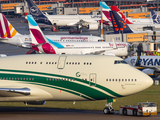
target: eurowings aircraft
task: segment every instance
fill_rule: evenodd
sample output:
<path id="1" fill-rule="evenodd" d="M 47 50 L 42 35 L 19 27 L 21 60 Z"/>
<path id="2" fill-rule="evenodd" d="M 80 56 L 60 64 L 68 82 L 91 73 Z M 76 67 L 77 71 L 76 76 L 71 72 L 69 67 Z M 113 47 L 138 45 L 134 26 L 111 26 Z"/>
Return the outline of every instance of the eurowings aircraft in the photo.
<path id="1" fill-rule="evenodd" d="M 125 63 L 121 58 L 112 56 L 86 55 L 63 55 L 41 54 L 37 54 L 33 55 L 25 55 L 11 56 L 0 58 L 0 67 L 1 65 L 0 74 L 0 101 L 3 102 L 23 102 L 26 104 L 39 105 L 43 105 L 47 101 L 80 101 L 107 100 L 108 107 L 104 108 L 104 112 L 105 114 L 113 112 L 113 108 L 111 104 L 114 98 L 118 98 L 134 94 L 141 91 L 145 90 L 153 84 L 153 80 L 147 75 L 140 71 Z"/>
<path id="2" fill-rule="evenodd" d="M 30 32 L 31 37 L 32 41 L 32 43 L 31 45 L 34 50 L 40 53 L 55 54 L 93 54 L 106 55 L 123 56 L 127 56 L 129 51 L 128 47 L 129 47 L 130 44 L 129 43 L 121 42 L 116 42 L 116 44 L 113 40 L 113 42 L 85 42 L 85 44 L 82 42 L 54 42 L 49 39 L 45 37 L 43 33 L 36 22 L 32 16 L 33 15 L 27 15 Z"/>
<path id="3" fill-rule="evenodd" d="M 88 29 L 91 30 L 97 30 L 100 22 L 101 22 L 101 15 L 53 15 L 43 14 L 37 6 L 33 1 L 34 0 L 26 0 L 28 4 L 29 12 L 34 18 L 35 19 L 37 23 L 43 23 L 51 25 L 62 26 L 76 26 L 81 29 L 82 28 Z M 109 20 L 104 16 L 103 19 L 103 23 L 107 25 L 108 25 Z"/>
<path id="4" fill-rule="evenodd" d="M 0 42 L 2 42 L 18 46 L 26 48 L 30 48 L 31 40 L 30 35 L 23 35 L 17 32 L 15 29 L 6 18 L 1 12 L 0 15 Z M 53 41 L 66 42 L 88 42 L 101 40 L 101 37 L 96 36 L 84 35 L 46 35 L 46 37 Z"/>
<path id="5" fill-rule="evenodd" d="M 153 78 L 155 78 L 159 76 L 160 74 L 160 56 L 134 56 L 130 57 L 124 60 L 126 61 L 126 62 L 132 66 L 136 67 L 138 69 L 147 74 Z"/>
<path id="6" fill-rule="evenodd" d="M 140 19 L 134 19 L 128 18 L 128 20 L 118 8 L 117 6 L 111 6 L 111 10 L 114 11 L 116 11 L 128 25 L 132 30 L 139 31 L 143 31 L 143 28 L 148 27 L 149 27 L 153 28 L 158 29 L 160 28 L 160 24 L 155 24 L 155 21 L 154 23 L 152 22 L 156 20 L 157 21 L 156 17 L 154 18 L 155 17 L 143 19 L 139 18 Z M 104 8 L 102 10 L 102 11 L 105 16 L 111 21 L 110 16 L 108 13 L 108 11 L 105 11 L 105 7 L 104 6 L 107 4 L 104 2 L 102 7 Z"/>

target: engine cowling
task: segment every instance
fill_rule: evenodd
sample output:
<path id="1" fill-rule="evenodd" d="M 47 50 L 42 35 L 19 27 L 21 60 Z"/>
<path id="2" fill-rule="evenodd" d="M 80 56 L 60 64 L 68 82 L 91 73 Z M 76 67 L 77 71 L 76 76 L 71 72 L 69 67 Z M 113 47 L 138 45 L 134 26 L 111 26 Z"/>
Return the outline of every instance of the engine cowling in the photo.
<path id="1" fill-rule="evenodd" d="M 155 71 L 154 69 L 147 68 L 141 71 L 145 73 L 145 74 L 149 74 L 152 75 L 152 73 L 155 78 L 159 76 L 160 74 L 160 72 Z"/>
<path id="2" fill-rule="evenodd" d="M 97 30 L 98 28 L 98 24 L 94 23 L 95 24 L 89 24 L 88 27 L 89 30 Z"/>
<path id="3" fill-rule="evenodd" d="M 45 101 L 27 101 L 23 103 L 26 105 L 43 105 L 47 102 Z"/>
<path id="4" fill-rule="evenodd" d="M 113 56 L 115 56 L 115 54 L 111 52 L 104 52 L 103 56 L 104 55 Z"/>

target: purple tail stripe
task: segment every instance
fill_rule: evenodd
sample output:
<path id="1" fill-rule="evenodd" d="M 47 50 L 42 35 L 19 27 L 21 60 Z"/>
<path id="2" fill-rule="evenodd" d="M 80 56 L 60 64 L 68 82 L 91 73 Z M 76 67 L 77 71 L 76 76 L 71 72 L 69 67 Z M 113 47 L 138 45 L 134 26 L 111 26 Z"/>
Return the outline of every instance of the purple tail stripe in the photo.
<path id="1" fill-rule="evenodd" d="M 56 54 L 56 53 L 53 47 L 48 43 L 44 44 L 42 46 L 44 52 L 48 54 Z"/>
<path id="2" fill-rule="evenodd" d="M 103 11 L 103 13 L 107 18 L 111 23 L 112 21 L 111 20 L 110 13 L 107 11 Z"/>
<path id="3" fill-rule="evenodd" d="M 0 20 L 0 34 L 3 39 L 4 37 L 4 35 L 1 22 Z"/>
<path id="4" fill-rule="evenodd" d="M 40 31 L 39 31 L 35 29 L 30 29 L 36 40 L 39 44 L 45 43 L 46 42 Z"/>
<path id="5" fill-rule="evenodd" d="M 10 34 L 9 25 L 8 27 L 8 22 L 4 16 L 3 14 L 3 18 L 6 30 L 7 34 L 7 38 L 8 37 L 12 36 Z"/>

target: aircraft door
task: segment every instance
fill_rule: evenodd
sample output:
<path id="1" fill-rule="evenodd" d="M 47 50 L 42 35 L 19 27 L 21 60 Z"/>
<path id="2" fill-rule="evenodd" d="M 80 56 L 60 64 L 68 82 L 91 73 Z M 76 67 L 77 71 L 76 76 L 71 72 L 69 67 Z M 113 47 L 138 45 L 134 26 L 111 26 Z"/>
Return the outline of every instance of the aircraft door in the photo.
<path id="1" fill-rule="evenodd" d="M 97 77 L 96 73 L 91 73 L 89 76 L 89 85 L 92 86 L 96 86 L 96 77 Z"/>
<path id="2" fill-rule="evenodd" d="M 60 56 L 58 61 L 57 68 L 60 69 L 64 69 L 65 65 L 65 63 L 67 56 Z"/>

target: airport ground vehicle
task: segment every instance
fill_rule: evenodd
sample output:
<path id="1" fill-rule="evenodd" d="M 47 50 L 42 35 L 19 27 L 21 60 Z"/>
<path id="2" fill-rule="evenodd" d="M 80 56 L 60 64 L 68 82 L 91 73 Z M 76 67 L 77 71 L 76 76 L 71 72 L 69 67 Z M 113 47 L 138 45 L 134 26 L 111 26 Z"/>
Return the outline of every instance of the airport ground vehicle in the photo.
<path id="1" fill-rule="evenodd" d="M 82 32 L 80 30 L 73 28 L 69 30 L 69 33 L 72 34 L 77 33 L 75 34 L 80 34 Z"/>
<path id="2" fill-rule="evenodd" d="M 140 102 L 142 103 L 138 103 L 138 105 L 129 105 L 121 106 L 120 109 L 120 114 L 127 115 L 140 116 L 144 116 L 157 115 L 157 103 L 153 102 Z"/>

